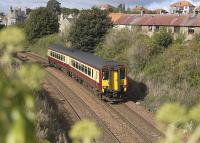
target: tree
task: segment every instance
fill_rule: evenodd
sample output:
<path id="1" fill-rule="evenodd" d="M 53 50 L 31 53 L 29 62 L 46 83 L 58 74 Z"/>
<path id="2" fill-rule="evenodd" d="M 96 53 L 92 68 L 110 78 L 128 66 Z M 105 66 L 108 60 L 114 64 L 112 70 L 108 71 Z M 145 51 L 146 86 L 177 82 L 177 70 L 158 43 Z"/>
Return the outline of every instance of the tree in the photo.
<path id="1" fill-rule="evenodd" d="M 117 8 L 118 8 L 119 12 L 125 12 L 125 4 L 122 4 L 120 3 Z"/>
<path id="2" fill-rule="evenodd" d="M 6 26 L 1 24 L 0 25 L 0 30 L 4 28 Z"/>
<path id="3" fill-rule="evenodd" d="M 75 23 L 72 27 L 70 31 L 70 35 L 69 40 L 71 43 L 73 48 L 76 48 L 82 50 L 82 51 L 93 52 L 97 45 L 103 40 L 104 36 L 107 32 L 108 29 L 112 27 L 112 23 L 110 18 L 108 17 L 107 12 L 97 9 L 94 8 L 90 10 L 83 10 L 80 14 L 79 18 L 77 19 Z"/>
<path id="4" fill-rule="evenodd" d="M 166 48 L 167 47 L 172 43 L 173 38 L 170 32 L 166 32 L 168 31 L 164 28 L 159 31 L 161 32 L 156 33 L 153 35 L 153 39 L 156 45 L 161 46 Z"/>
<path id="5" fill-rule="evenodd" d="M 77 15 L 79 14 L 79 10 L 75 8 L 72 9 L 68 8 L 63 8 L 62 7 L 61 12 L 66 15 L 72 14 Z"/>
<path id="6" fill-rule="evenodd" d="M 29 16 L 28 20 L 25 25 L 25 29 L 27 36 L 28 40 L 30 40 L 30 41 L 36 38 L 41 38 L 43 36 L 51 34 L 58 32 L 59 29 L 58 16 L 51 11 L 46 8 L 40 8 L 35 10 L 30 13 L 30 18 Z"/>
<path id="7" fill-rule="evenodd" d="M 61 4 L 56 0 L 49 0 L 47 4 L 47 8 L 51 11 L 56 13 L 57 15 L 61 14 L 61 5 L 60 7 Z"/>

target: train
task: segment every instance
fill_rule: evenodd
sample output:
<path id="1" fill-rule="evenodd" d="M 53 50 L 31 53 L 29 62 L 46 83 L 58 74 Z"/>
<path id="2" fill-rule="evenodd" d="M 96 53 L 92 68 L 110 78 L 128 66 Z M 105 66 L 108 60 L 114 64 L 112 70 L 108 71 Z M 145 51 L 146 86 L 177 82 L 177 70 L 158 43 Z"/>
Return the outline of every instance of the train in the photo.
<path id="1" fill-rule="evenodd" d="M 127 72 L 125 66 L 114 61 L 112 61 L 106 60 L 102 58 L 91 53 L 84 52 L 77 49 L 70 48 L 64 47 L 60 45 L 50 45 L 48 48 L 48 53 L 47 53 L 49 65 L 60 69 L 71 77 L 75 79 L 81 83 L 85 85 L 94 91 L 95 95 L 96 94 L 103 100 L 115 102 L 116 101 L 121 101 L 125 99 L 126 99 L 126 95 L 128 87 L 128 81 Z"/>

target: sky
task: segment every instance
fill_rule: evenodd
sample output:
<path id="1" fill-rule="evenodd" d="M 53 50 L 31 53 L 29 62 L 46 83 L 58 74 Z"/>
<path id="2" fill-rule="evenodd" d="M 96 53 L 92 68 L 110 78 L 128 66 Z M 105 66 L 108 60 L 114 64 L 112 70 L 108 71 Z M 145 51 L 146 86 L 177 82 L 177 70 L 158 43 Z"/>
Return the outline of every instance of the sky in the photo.
<path id="1" fill-rule="evenodd" d="M 58 0 L 61 4 L 62 7 L 74 8 L 83 9 L 91 8 L 92 6 L 102 4 L 110 4 L 114 6 L 116 6 L 120 4 L 121 3 L 125 3 L 127 7 L 133 8 L 136 5 L 142 5 L 150 9 L 163 8 L 167 10 L 168 10 L 170 4 L 171 4 L 178 1 L 179 0 Z M 48 0 L 0 0 L 0 12 L 7 12 L 10 6 L 17 7 L 25 7 L 34 8 L 42 6 L 45 6 Z M 200 0 L 188 0 L 190 1 L 195 5 L 200 5 Z"/>

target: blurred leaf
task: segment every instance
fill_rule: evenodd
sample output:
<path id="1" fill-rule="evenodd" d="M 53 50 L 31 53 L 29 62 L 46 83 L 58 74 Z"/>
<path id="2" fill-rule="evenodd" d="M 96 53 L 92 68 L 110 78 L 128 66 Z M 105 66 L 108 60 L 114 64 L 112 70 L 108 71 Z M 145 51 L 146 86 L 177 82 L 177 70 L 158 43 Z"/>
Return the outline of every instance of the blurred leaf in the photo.
<path id="1" fill-rule="evenodd" d="M 72 139 L 74 143 L 82 142 L 85 143 L 91 143 L 92 141 L 92 139 L 96 139 L 100 137 L 101 132 L 100 131 L 97 127 L 96 123 L 88 120 L 83 120 L 75 124 L 69 134 L 69 135 Z"/>
<path id="2" fill-rule="evenodd" d="M 186 111 L 186 109 L 184 107 L 177 103 L 173 103 L 175 104 L 166 104 L 161 107 L 158 111 L 156 115 L 156 118 L 158 122 L 169 124 L 172 123 L 181 123 L 186 120 L 187 120 Z"/>

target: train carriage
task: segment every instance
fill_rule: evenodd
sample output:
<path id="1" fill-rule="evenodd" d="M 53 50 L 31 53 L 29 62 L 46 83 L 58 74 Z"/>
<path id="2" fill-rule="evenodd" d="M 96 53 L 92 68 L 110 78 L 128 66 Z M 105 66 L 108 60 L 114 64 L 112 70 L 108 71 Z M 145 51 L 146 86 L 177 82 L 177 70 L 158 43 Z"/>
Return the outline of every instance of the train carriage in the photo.
<path id="1" fill-rule="evenodd" d="M 95 90 L 101 98 L 106 98 L 106 100 L 113 101 L 118 101 L 123 99 L 126 97 L 125 94 L 127 90 L 128 85 L 127 76 L 126 70 L 124 65 L 121 65 L 116 62 L 112 61 L 108 61 L 90 53 L 83 52 L 79 50 L 76 49 L 66 48 L 59 45 L 51 45 L 48 49 L 48 58 L 49 64 L 57 67 L 61 69 L 72 77 L 76 79 L 82 83 L 86 84 Z"/>

